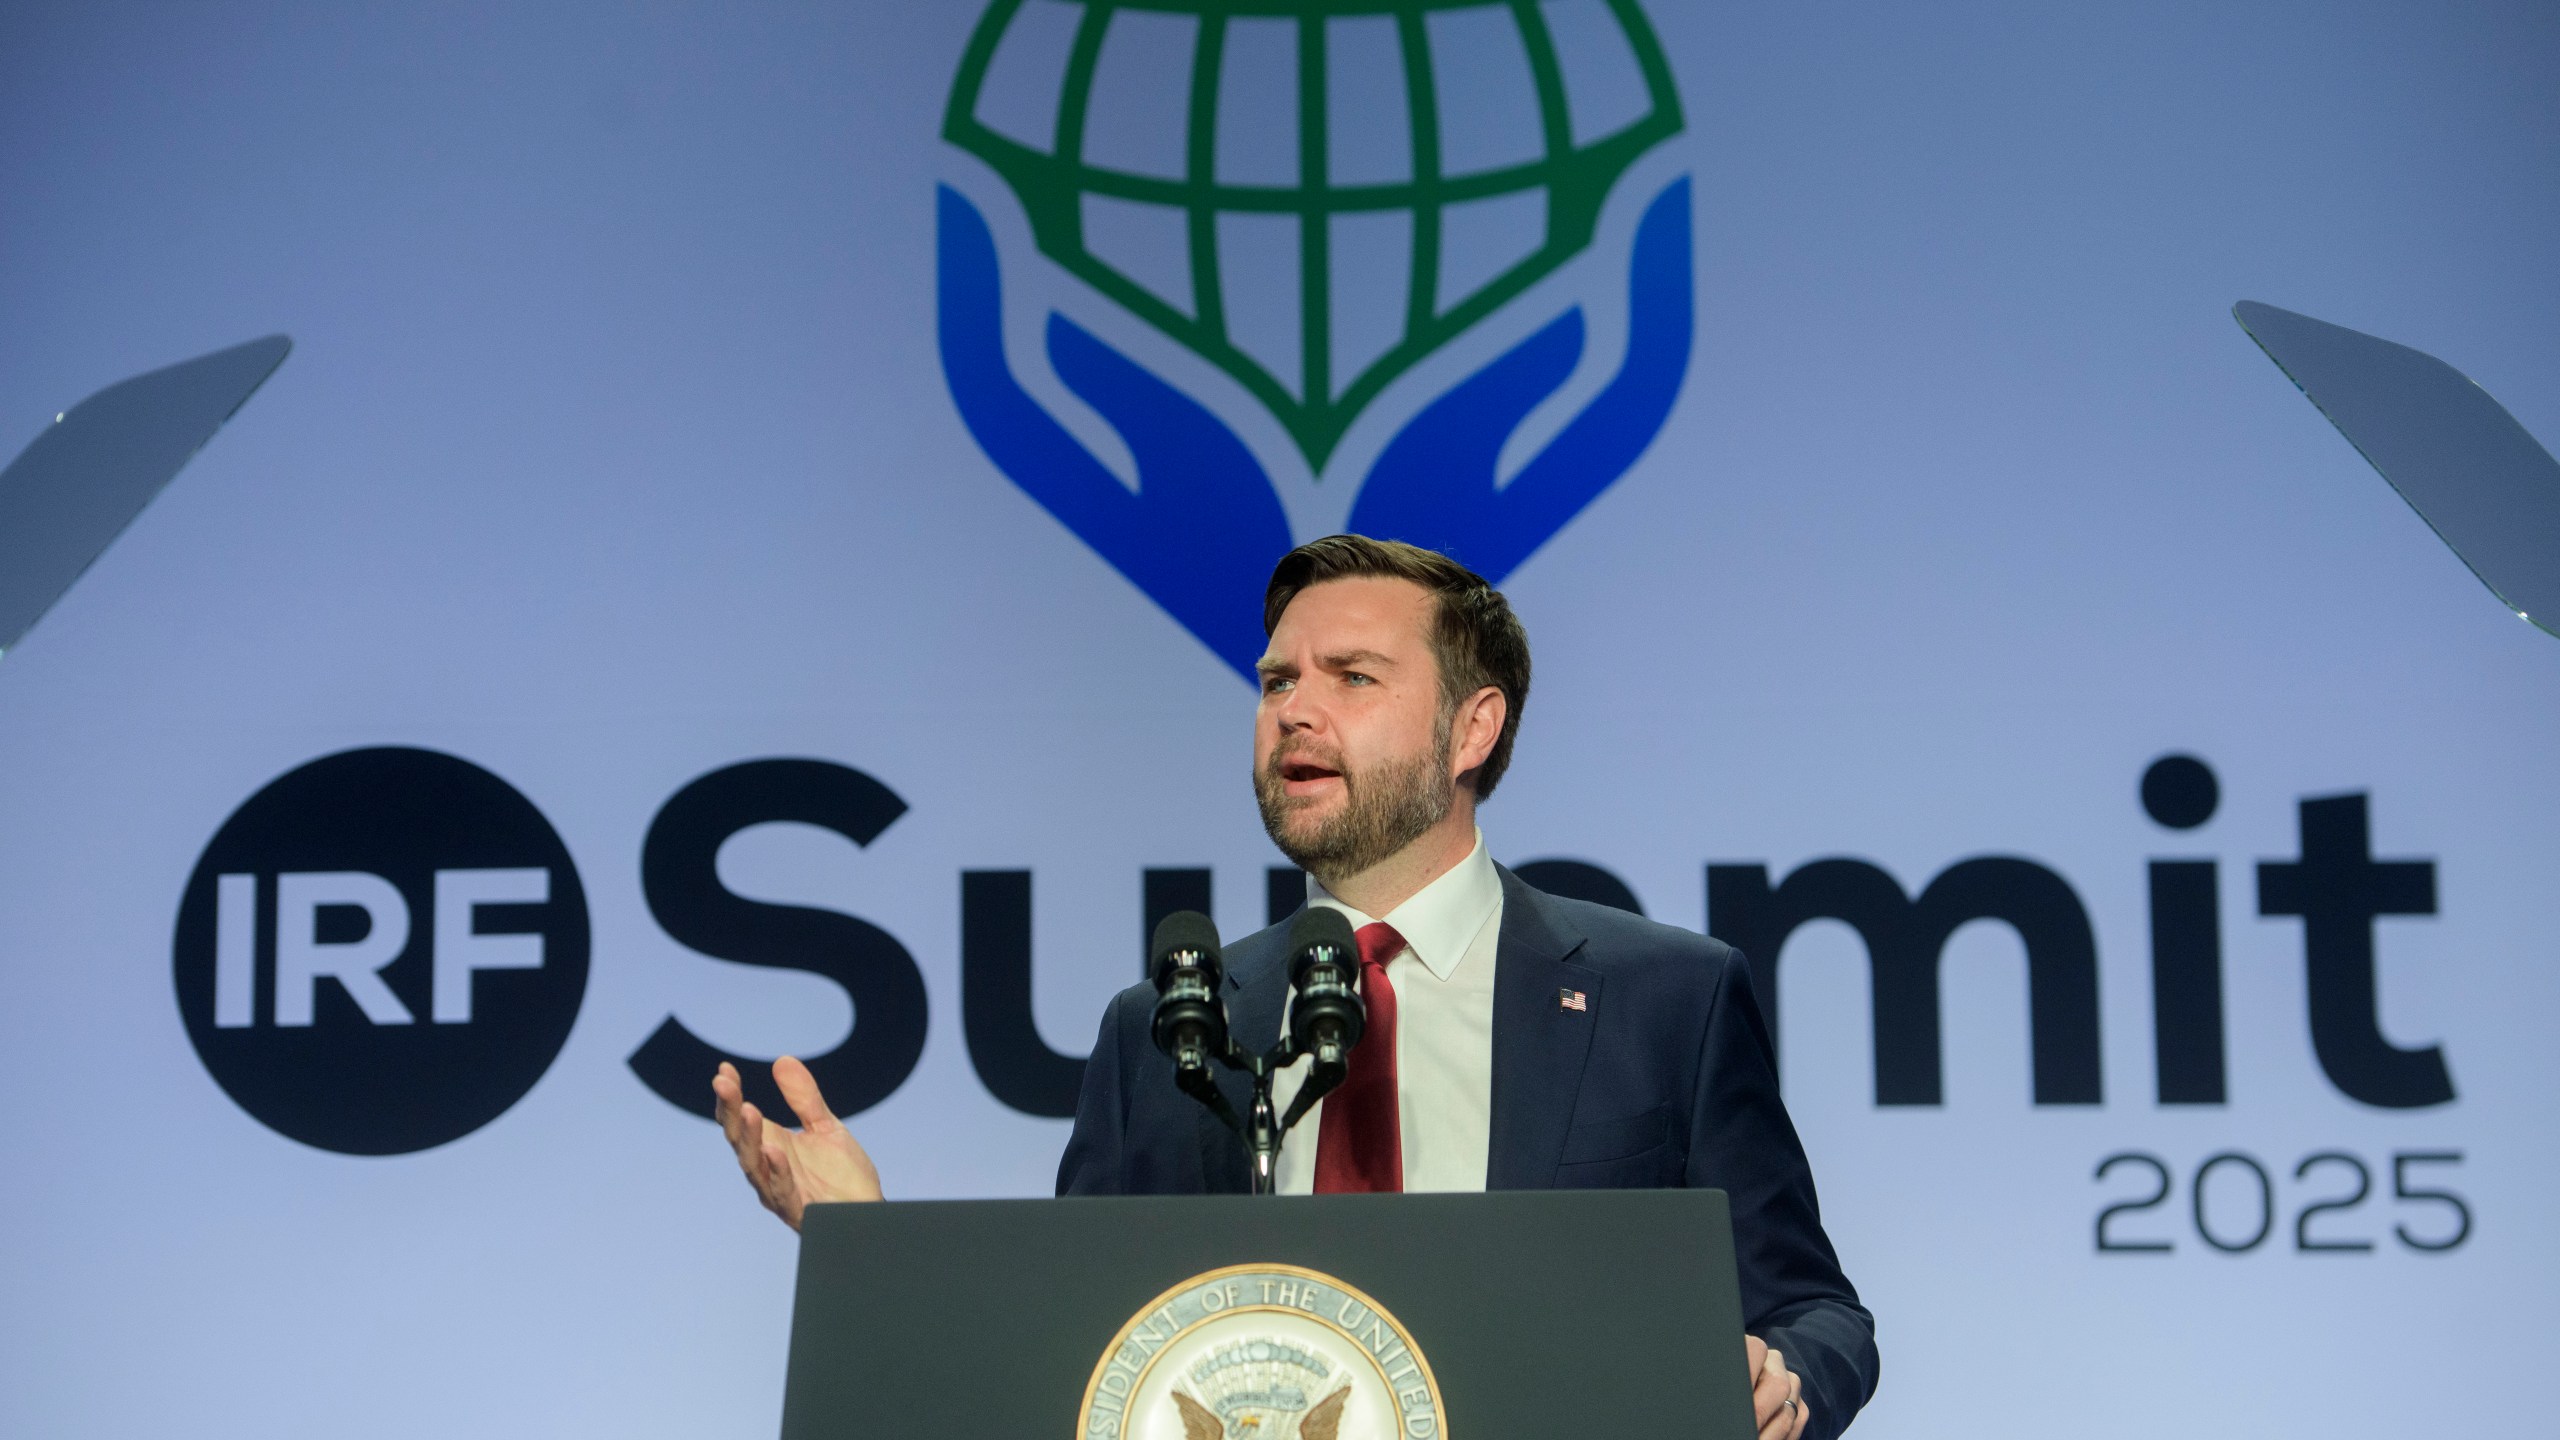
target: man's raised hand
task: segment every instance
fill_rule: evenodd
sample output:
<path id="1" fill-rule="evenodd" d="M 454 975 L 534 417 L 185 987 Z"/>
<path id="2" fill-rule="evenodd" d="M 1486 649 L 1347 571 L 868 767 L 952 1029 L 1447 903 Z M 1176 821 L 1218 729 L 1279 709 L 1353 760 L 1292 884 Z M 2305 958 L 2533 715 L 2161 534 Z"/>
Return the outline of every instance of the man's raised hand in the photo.
<path id="1" fill-rule="evenodd" d="M 723 1061 L 713 1081 L 717 1118 L 741 1168 L 764 1205 L 797 1231 L 807 1205 L 839 1201 L 875 1201 L 883 1198 L 877 1172 L 867 1153 L 830 1111 L 805 1064 L 788 1055 L 773 1063 L 774 1079 L 801 1124 L 797 1132 L 769 1122 L 744 1096 L 741 1078 L 733 1065 Z"/>

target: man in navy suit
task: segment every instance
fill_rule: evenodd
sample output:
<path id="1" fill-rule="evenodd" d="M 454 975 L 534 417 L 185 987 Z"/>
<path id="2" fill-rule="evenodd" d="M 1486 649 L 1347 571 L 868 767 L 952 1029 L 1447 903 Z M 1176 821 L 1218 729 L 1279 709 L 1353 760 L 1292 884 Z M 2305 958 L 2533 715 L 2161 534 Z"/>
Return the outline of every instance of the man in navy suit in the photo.
<path id="1" fill-rule="evenodd" d="M 1720 942 L 1619 911 L 1542 894 L 1490 861 L 1473 817 L 1506 768 L 1530 681 L 1527 639 L 1498 591 L 1434 551 L 1339 535 L 1291 551 L 1268 588 L 1253 777 L 1266 830 L 1309 877 L 1309 904 L 1344 911 L 1360 944 L 1368 1028 L 1343 1083 L 1309 1112 L 1277 1175 L 1280 1192 L 1712 1186 L 1729 1192 L 1761 1440 L 1836 1436 L 1872 1393 L 1878 1373 L 1872 1326 L 1822 1230 L 1808 1164 L 1779 1097 L 1771 1045 L 1741 956 Z M 1170 1063 L 1149 1039 L 1155 992 L 1143 984 L 1115 997 L 1092 1053 L 1058 1181 L 1061 1194 L 1242 1192 L 1250 1187 L 1241 1143 L 1174 1086 Z M 784 1058 L 774 1072 L 803 1129 L 766 1125 L 726 1064 L 713 1084 L 725 1133 L 763 1201 L 795 1227 L 806 1203 L 879 1198 L 877 1172 L 797 1061 Z M 1227 948 L 1230 1017 L 1249 1046 L 1275 1041 L 1285 1018 L 1284 928 L 1273 927 Z M 1276 1099 L 1286 1109 L 1304 1065 L 1282 1075 Z"/>

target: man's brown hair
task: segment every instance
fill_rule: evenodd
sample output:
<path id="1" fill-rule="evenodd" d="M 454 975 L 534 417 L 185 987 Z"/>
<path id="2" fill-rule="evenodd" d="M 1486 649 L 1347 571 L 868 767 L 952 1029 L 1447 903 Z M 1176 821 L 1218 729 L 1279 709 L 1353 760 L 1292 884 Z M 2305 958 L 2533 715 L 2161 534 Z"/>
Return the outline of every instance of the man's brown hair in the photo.
<path id="1" fill-rule="evenodd" d="M 1283 612 L 1299 592 L 1320 582 L 1351 577 L 1386 577 L 1414 582 L 1432 593 L 1437 605 L 1429 639 L 1440 677 L 1442 722 L 1445 727 L 1459 703 L 1488 685 L 1500 689 L 1507 703 L 1503 727 L 1485 761 L 1475 773 L 1474 788 L 1478 801 L 1490 796 L 1508 764 L 1530 685 L 1531 659 L 1525 632 L 1503 596 L 1489 582 L 1444 554 L 1401 542 L 1338 533 L 1291 550 L 1276 566 L 1266 591 L 1264 617 L 1266 636 L 1275 629 Z"/>

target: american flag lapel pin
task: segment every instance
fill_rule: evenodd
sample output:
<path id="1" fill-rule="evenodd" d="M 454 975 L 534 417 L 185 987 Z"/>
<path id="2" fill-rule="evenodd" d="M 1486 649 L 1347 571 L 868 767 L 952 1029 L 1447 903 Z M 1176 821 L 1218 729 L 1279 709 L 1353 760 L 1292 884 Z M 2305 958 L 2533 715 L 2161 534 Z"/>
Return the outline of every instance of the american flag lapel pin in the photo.
<path id="1" fill-rule="evenodd" d="M 1559 1002 L 1561 1010 L 1588 1013 L 1588 1005 L 1584 993 L 1570 988 L 1560 989 Z"/>

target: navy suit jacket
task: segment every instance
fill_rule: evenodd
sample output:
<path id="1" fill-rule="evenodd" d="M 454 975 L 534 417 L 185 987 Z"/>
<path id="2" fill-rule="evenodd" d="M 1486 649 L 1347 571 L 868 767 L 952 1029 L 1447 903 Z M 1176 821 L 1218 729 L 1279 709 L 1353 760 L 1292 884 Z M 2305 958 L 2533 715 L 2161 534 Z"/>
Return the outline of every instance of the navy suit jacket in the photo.
<path id="1" fill-rule="evenodd" d="M 1504 903 L 1497 955 L 1488 1189 L 1716 1187 L 1730 1195 L 1745 1327 L 1783 1353 L 1801 1380 L 1816 1440 L 1838 1434 L 1873 1392 L 1879 1370 L 1871 1316 L 1859 1303 L 1821 1226 L 1809 1165 L 1779 1096 L 1772 1046 L 1740 953 L 1711 938 L 1603 906 L 1544 894 L 1502 869 Z M 1244 1144 L 1174 1085 L 1170 1062 L 1149 1037 L 1156 992 L 1143 983 L 1115 997 L 1087 1065 L 1074 1126 L 1058 1175 L 1059 1194 L 1239 1194 L 1250 1189 Z M 1226 948 L 1230 1025 L 1241 1042 L 1258 1049 L 1277 1042 L 1287 993 L 1285 923 Z M 1247 1101 L 1243 1076 L 1221 1075 L 1240 1114 Z M 1562 989 L 1581 991 L 1588 1010 L 1568 1011 L 1558 1004 Z"/>

